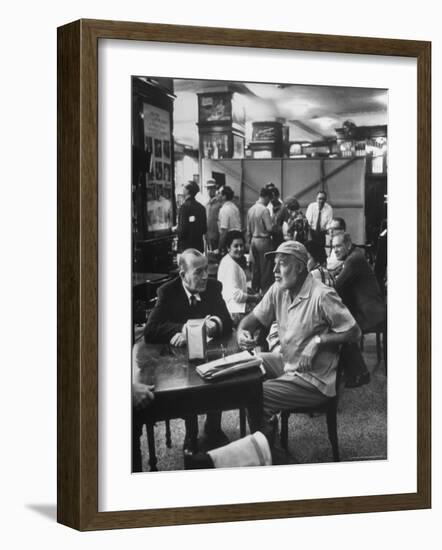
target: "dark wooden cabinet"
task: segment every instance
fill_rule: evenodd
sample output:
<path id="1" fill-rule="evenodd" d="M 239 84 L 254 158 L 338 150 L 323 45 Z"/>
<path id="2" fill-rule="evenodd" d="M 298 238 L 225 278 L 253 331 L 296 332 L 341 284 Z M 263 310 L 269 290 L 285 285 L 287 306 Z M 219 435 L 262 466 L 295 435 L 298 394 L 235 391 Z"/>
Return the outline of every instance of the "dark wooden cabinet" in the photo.
<path id="1" fill-rule="evenodd" d="M 200 158 L 216 159 L 243 158 L 245 141 L 245 112 L 241 102 L 231 90 L 218 91 L 198 93 L 198 112 L 199 148 Z"/>
<path id="2" fill-rule="evenodd" d="M 174 172 L 173 123 L 173 81 L 169 79 L 160 79 L 132 77 L 132 224 L 133 246 L 133 272 L 166 272 L 173 267 L 173 238 L 172 228 L 176 221 L 176 212 Z"/>

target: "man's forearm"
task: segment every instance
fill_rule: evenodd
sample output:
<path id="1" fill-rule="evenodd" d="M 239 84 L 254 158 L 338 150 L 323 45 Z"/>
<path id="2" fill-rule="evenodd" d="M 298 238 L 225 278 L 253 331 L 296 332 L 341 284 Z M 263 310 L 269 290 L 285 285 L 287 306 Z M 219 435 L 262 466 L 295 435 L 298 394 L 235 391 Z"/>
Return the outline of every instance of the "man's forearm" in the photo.
<path id="1" fill-rule="evenodd" d="M 330 332 L 321 336 L 321 345 L 336 344 L 340 344 L 353 342 L 357 342 L 361 336 L 361 332 L 359 327 L 356 323 L 352 328 L 347 331 L 339 333 Z"/>
<path id="2" fill-rule="evenodd" d="M 261 324 L 253 313 L 253 311 L 246 316 L 242 319 L 238 327 L 238 331 L 240 330 L 244 330 L 249 332 L 252 334 L 259 328 Z"/>
<path id="3" fill-rule="evenodd" d="M 184 323 L 178 323 L 166 320 L 161 316 L 156 314 L 155 309 L 154 309 L 150 316 L 148 321 L 145 326 L 144 331 L 144 338 L 146 343 L 168 343 L 174 334 L 182 330 Z"/>

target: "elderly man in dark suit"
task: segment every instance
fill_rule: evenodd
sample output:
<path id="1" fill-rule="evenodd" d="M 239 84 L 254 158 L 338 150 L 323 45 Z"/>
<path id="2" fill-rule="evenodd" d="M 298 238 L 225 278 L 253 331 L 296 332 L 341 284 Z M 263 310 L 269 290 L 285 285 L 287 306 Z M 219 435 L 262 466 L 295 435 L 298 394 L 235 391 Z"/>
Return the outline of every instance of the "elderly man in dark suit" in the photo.
<path id="1" fill-rule="evenodd" d="M 335 272 L 335 286 L 336 290 L 358 323 L 363 333 L 374 331 L 384 325 L 386 316 L 386 310 L 383 298 L 375 275 L 367 261 L 362 251 L 353 245 L 349 233 L 341 232 L 332 235 L 332 248 L 337 261 L 342 263 Z M 370 382 L 370 375 L 358 345 L 350 344 L 343 351 L 343 360 L 348 366 L 346 387 L 356 387 Z"/>
<path id="2" fill-rule="evenodd" d="M 158 291 L 158 301 L 150 316 L 145 328 L 144 335 L 146 343 L 167 343 L 177 347 L 186 345 L 185 327 L 187 320 L 206 318 L 206 326 L 208 335 L 213 337 L 230 333 L 232 329 L 232 320 L 221 294 L 222 286 L 220 282 L 208 278 L 208 260 L 202 253 L 195 249 L 188 249 L 183 252 L 179 261 L 179 277 L 163 285 Z M 228 440 L 221 428 L 221 412 L 208 413 L 205 427 L 206 435 L 206 447 L 213 447 L 225 444 Z M 195 450 L 197 446 L 198 425 L 196 417 L 186 418 L 186 432 L 185 449 Z"/>
<path id="3" fill-rule="evenodd" d="M 348 233 L 333 235 L 332 246 L 337 260 L 343 262 L 340 270 L 335 278 L 335 286 L 336 290 L 356 320 L 363 332 L 369 332 L 385 321 L 385 307 L 381 292 L 374 273 L 361 251 L 354 246 Z"/>

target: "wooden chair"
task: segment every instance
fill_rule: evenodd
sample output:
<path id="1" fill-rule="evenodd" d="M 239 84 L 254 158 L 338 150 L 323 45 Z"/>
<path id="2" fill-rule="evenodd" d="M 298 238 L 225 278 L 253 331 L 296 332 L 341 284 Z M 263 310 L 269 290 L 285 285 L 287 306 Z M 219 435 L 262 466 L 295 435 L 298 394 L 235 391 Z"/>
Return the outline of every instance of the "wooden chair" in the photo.
<path id="1" fill-rule="evenodd" d="M 385 370 L 386 375 L 387 373 L 387 319 L 376 327 L 368 331 L 364 331 L 361 336 L 360 347 L 362 352 L 364 348 L 364 337 L 365 335 L 374 333 L 376 336 L 376 346 L 377 360 L 379 364 L 383 358 L 384 362 Z"/>
<path id="2" fill-rule="evenodd" d="M 322 405 L 310 407 L 299 407 L 281 412 L 281 426 L 280 437 L 281 445 L 286 451 L 288 447 L 288 421 L 291 414 L 304 414 L 325 413 L 327 423 L 328 435 L 332 448 L 333 458 L 336 462 L 340 461 L 337 431 L 337 413 L 340 389 L 340 382 L 342 377 L 343 367 L 340 354 L 338 363 L 336 379 L 336 396 L 327 399 Z"/>

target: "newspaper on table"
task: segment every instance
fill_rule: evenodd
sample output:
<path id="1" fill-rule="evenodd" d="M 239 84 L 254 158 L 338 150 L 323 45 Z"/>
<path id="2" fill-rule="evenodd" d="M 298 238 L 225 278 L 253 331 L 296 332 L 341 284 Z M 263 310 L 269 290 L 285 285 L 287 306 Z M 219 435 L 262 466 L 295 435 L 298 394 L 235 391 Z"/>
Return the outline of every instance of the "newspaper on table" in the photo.
<path id="1" fill-rule="evenodd" d="M 216 380 L 221 379 L 240 373 L 259 368 L 264 376 L 265 372 L 262 363 L 262 359 L 253 353 L 247 351 L 243 351 L 197 366 L 196 370 L 201 377 L 206 380 Z"/>

